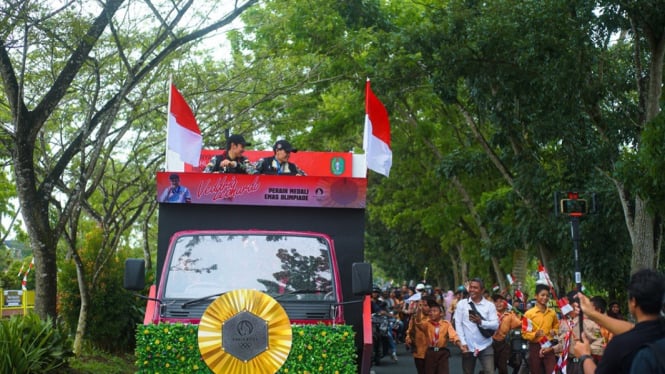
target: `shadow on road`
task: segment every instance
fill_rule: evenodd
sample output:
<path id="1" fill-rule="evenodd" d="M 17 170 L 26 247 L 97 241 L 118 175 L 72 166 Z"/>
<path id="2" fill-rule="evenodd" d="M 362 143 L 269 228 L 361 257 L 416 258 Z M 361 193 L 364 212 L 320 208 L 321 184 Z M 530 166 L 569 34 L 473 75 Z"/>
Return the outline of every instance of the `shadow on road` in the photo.
<path id="1" fill-rule="evenodd" d="M 388 356 L 382 358 L 379 366 L 372 366 L 372 374 L 417 374 L 412 354 L 411 352 L 407 351 L 404 344 L 398 344 L 397 351 L 398 361 L 395 362 Z M 448 347 L 451 353 L 450 362 L 450 373 L 453 374 L 462 373 L 461 358 L 461 351 L 455 346 L 450 343 Z M 476 372 L 479 372 L 479 365 L 477 365 Z"/>

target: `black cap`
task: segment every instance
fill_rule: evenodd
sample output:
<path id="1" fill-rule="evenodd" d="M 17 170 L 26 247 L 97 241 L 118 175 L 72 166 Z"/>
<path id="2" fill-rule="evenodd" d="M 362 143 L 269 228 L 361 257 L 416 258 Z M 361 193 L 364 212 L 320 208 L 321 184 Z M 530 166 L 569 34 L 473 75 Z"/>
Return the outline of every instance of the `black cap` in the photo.
<path id="1" fill-rule="evenodd" d="M 287 152 L 292 152 L 294 153 L 298 151 L 297 149 L 293 148 L 291 144 L 288 141 L 284 140 L 278 140 L 275 144 L 273 148 L 275 152 L 282 149 L 286 151 Z"/>
<path id="2" fill-rule="evenodd" d="M 170 180 L 179 180 L 180 178 L 178 174 L 171 174 L 169 177 Z"/>
<path id="3" fill-rule="evenodd" d="M 491 297 L 495 302 L 500 299 L 504 300 L 504 301 L 506 300 L 505 296 L 501 294 L 496 293 L 491 296 Z"/>
<path id="4" fill-rule="evenodd" d="M 239 144 L 245 146 L 249 146 L 252 144 L 247 142 L 246 142 L 244 137 L 241 135 L 232 135 L 228 137 L 227 142 L 227 148 L 229 148 L 232 143 L 237 144 Z"/>

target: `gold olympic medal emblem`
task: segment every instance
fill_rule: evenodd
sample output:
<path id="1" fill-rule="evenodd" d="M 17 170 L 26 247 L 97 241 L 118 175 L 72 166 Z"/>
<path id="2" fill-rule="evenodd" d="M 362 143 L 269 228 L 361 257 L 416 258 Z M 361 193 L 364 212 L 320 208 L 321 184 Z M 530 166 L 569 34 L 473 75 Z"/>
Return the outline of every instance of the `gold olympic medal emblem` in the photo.
<path id="1" fill-rule="evenodd" d="M 280 304 L 273 298 L 259 291 L 246 289 L 240 289 L 225 293 L 208 306 L 201 319 L 198 331 L 198 343 L 200 352 L 207 365 L 215 373 L 246 374 L 265 373 L 274 374 L 286 361 L 292 345 L 292 331 L 290 322 L 286 313 Z"/>

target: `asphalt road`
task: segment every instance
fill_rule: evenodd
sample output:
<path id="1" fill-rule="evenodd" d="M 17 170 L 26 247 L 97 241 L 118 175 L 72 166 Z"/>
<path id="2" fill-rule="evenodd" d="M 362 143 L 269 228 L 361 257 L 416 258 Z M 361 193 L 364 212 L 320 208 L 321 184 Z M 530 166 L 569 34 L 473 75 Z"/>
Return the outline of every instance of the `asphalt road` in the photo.
<path id="1" fill-rule="evenodd" d="M 417 374 L 414 363 L 412 354 L 406 351 L 404 344 L 397 344 L 397 350 L 398 362 L 393 362 L 391 358 L 387 356 L 381 359 L 380 366 L 372 366 L 372 374 Z M 461 354 L 460 349 L 453 345 L 448 346 L 451 352 L 450 362 L 450 373 L 455 374 L 462 373 L 461 359 Z M 480 372 L 478 363 L 476 366 L 476 373 Z"/>

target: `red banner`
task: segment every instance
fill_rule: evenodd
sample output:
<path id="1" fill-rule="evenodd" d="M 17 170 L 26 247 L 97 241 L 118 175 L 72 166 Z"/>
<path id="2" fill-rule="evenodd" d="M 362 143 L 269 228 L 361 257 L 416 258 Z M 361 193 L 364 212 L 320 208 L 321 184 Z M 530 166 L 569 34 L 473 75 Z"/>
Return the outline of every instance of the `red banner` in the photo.
<path id="1" fill-rule="evenodd" d="M 304 170 L 307 176 L 319 176 L 352 177 L 352 154 L 347 152 L 316 152 L 300 151 L 295 153 L 291 153 L 289 161 L 296 164 L 300 169 Z M 201 172 L 205 167 L 213 156 L 220 154 L 224 151 L 218 150 L 202 150 L 198 168 L 185 164 L 185 171 L 190 172 Z M 244 156 L 248 158 L 251 162 L 255 162 L 264 157 L 269 157 L 273 155 L 273 151 L 251 151 L 249 150 L 244 152 Z"/>
<path id="2" fill-rule="evenodd" d="M 174 172 L 158 172 L 157 177 L 157 198 L 159 203 L 179 203 L 242 205 L 283 206 L 346 208 L 364 208 L 366 204 L 366 195 L 367 179 L 363 178 L 330 177 L 312 176 L 286 176 Z"/>

